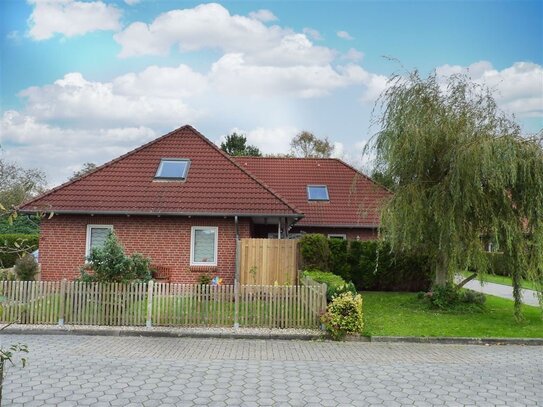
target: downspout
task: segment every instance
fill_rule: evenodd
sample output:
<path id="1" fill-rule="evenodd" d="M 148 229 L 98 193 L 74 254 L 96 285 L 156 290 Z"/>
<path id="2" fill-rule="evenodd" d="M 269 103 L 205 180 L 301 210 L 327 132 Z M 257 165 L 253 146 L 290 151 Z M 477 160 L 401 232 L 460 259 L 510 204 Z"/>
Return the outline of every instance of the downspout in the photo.
<path id="1" fill-rule="evenodd" d="M 234 328 L 237 329 L 239 328 L 239 296 L 240 286 L 239 282 L 240 276 L 240 270 L 239 247 L 239 238 L 238 215 L 234 216 L 235 226 L 235 242 L 236 246 L 235 251 L 235 267 L 234 290 Z"/>

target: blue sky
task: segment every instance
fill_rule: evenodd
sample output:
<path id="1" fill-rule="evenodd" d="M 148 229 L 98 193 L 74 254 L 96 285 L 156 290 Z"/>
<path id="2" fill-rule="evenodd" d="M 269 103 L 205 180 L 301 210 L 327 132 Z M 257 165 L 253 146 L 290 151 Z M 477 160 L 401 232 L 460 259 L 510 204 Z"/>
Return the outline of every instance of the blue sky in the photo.
<path id="1" fill-rule="evenodd" d="M 400 70 L 399 64 L 383 57 L 397 58 L 406 69 L 416 68 L 426 73 L 435 69 L 444 76 L 468 69 L 474 80 L 490 85 L 501 108 L 514 115 L 527 134 L 543 128 L 543 2 L 539 1 L 295 1 L 206 3 L 183 1 L 139 1 L 9 0 L 0 3 L 1 70 L 0 75 L 1 128 L 0 141 L 5 155 L 24 166 L 45 168 L 51 185 L 61 182 L 86 161 L 101 163 L 185 123 L 192 124 L 215 142 L 233 130 L 245 132 L 251 142 L 267 153 L 287 152 L 290 138 L 303 129 L 336 142 L 336 155 L 356 165 L 361 165 L 361 149 L 373 130 L 369 127 L 374 100 L 385 87 L 387 75 Z"/>

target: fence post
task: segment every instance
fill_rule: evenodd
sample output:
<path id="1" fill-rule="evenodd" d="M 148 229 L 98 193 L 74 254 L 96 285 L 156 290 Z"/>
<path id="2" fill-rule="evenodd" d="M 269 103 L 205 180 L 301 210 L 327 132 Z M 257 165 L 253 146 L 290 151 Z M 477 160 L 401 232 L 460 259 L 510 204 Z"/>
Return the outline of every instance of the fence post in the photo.
<path id="1" fill-rule="evenodd" d="M 152 311 L 153 291 L 154 286 L 153 288 L 154 283 L 151 279 L 148 284 L 148 288 L 147 309 L 147 314 L 146 327 L 151 329 L 152 325 Z"/>
<path id="2" fill-rule="evenodd" d="M 234 329 L 238 329 L 239 327 L 239 302 L 240 286 L 239 281 L 235 280 L 234 285 Z"/>
<path id="3" fill-rule="evenodd" d="M 66 291 L 66 286 L 67 282 L 66 278 L 61 280 L 60 294 L 59 315 L 58 325 L 60 326 L 64 326 L 65 316 Z"/>

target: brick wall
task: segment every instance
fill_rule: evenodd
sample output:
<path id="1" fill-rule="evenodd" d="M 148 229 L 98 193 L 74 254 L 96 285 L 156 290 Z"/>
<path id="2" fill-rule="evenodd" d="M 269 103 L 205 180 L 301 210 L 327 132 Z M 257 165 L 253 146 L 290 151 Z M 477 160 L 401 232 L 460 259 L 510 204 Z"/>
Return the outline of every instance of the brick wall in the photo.
<path id="1" fill-rule="evenodd" d="M 212 276 L 219 275 L 228 283 L 233 283 L 235 268 L 235 226 L 233 218 L 208 218 L 121 216 L 56 215 L 50 219 L 45 219 L 41 221 L 40 250 L 41 276 L 43 280 L 73 279 L 78 277 L 80 267 L 84 264 L 86 244 L 87 224 L 100 224 L 113 225 L 116 234 L 128 254 L 138 252 L 152 259 L 152 263 L 169 268 L 172 282 L 194 283 L 204 271 Z M 190 267 L 191 226 L 218 226 L 218 254 L 216 267 Z M 250 236 L 251 225 L 250 220 L 241 218 L 239 222 L 239 233 L 241 238 Z"/>

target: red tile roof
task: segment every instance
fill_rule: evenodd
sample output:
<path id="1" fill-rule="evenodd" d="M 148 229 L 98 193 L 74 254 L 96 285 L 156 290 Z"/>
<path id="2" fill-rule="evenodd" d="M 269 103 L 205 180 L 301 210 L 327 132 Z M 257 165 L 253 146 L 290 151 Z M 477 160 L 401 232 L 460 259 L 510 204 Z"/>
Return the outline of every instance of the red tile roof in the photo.
<path id="1" fill-rule="evenodd" d="M 280 158 L 256 157 L 235 157 L 236 161 L 276 191 L 289 202 L 304 213 L 304 218 L 297 224 L 305 226 L 361 226 L 374 227 L 379 225 L 379 207 L 383 200 L 392 195 L 389 191 L 374 182 L 370 178 L 338 159 Z M 307 201 L 307 185 L 327 185 L 330 201 Z"/>
<path id="2" fill-rule="evenodd" d="M 20 209 L 24 212 L 40 211 L 62 213 L 102 213 L 196 215 L 200 214 L 227 215 L 270 215 L 293 216 L 300 215 L 299 211 L 220 150 L 211 142 L 190 126 L 184 126 L 134 150 L 100 167 L 86 176 L 66 183 L 23 205 Z M 190 168 L 185 182 L 173 181 L 159 181 L 154 179 L 161 158 L 187 158 L 191 160 Z"/>

